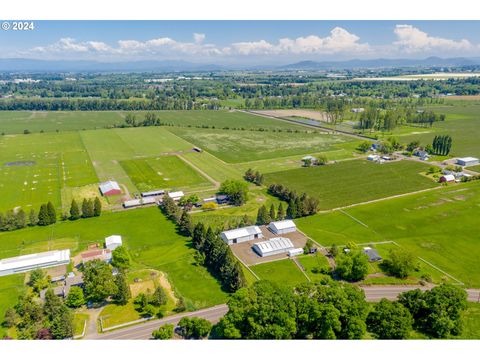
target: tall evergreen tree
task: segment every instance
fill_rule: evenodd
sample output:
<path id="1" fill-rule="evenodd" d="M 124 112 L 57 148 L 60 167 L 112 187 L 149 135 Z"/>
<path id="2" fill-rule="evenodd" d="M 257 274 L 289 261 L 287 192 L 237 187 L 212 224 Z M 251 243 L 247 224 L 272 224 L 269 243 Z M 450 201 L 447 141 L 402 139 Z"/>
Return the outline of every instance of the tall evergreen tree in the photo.
<path id="1" fill-rule="evenodd" d="M 128 303 L 128 301 L 131 297 L 131 293 L 124 271 L 120 271 L 115 278 L 115 283 L 117 287 L 117 291 L 114 296 L 115 301 L 120 305 L 124 305 Z"/>
<path id="2" fill-rule="evenodd" d="M 45 226 L 49 224 L 49 217 L 46 204 L 42 204 L 39 211 L 38 218 L 38 225 L 43 226 Z"/>
<path id="3" fill-rule="evenodd" d="M 57 219 L 56 211 L 52 203 L 49 201 L 47 204 L 47 211 L 49 224 L 53 224 L 56 223 Z"/>
<path id="4" fill-rule="evenodd" d="M 82 202 L 82 217 L 85 218 L 89 217 L 89 211 L 88 200 L 84 198 Z"/>
<path id="5" fill-rule="evenodd" d="M 38 217 L 36 211 L 32 208 L 29 213 L 29 226 L 34 226 L 38 224 Z"/>
<path id="6" fill-rule="evenodd" d="M 280 203 L 278 207 L 278 209 L 276 218 L 277 222 L 279 220 L 284 220 L 286 215 L 285 212 L 284 208 L 282 203 Z"/>
<path id="7" fill-rule="evenodd" d="M 270 221 L 270 217 L 266 208 L 265 205 L 262 205 L 259 209 L 257 215 L 257 224 L 260 225 L 268 224 Z"/>
<path id="8" fill-rule="evenodd" d="M 16 213 L 15 218 L 16 228 L 19 229 L 26 227 L 27 223 L 25 211 L 22 209 L 21 209 Z"/>
<path id="9" fill-rule="evenodd" d="M 193 226 L 191 218 L 188 212 L 189 211 L 183 210 L 182 214 L 178 222 L 178 225 L 181 232 L 183 234 L 186 236 L 190 236 L 192 233 Z"/>
<path id="10" fill-rule="evenodd" d="M 102 205 L 100 200 L 97 196 L 94 201 L 94 211 L 93 215 L 96 217 L 100 216 L 102 211 Z"/>
<path id="11" fill-rule="evenodd" d="M 200 250 L 202 249 L 205 241 L 206 233 L 205 227 L 203 223 L 199 222 L 200 223 L 197 223 L 194 229 L 192 237 L 192 242 L 195 249 Z"/>
<path id="12" fill-rule="evenodd" d="M 297 218 L 298 216 L 297 208 L 295 199 L 291 198 L 293 199 L 290 199 L 286 214 L 288 218 L 293 219 Z"/>
<path id="13" fill-rule="evenodd" d="M 80 218 L 80 211 L 77 203 L 74 198 L 72 200 L 70 208 L 70 219 L 72 220 L 76 220 Z"/>
<path id="14" fill-rule="evenodd" d="M 274 221 L 276 218 L 276 213 L 274 204 L 272 203 L 270 207 L 269 213 L 270 219 L 270 221 Z"/>

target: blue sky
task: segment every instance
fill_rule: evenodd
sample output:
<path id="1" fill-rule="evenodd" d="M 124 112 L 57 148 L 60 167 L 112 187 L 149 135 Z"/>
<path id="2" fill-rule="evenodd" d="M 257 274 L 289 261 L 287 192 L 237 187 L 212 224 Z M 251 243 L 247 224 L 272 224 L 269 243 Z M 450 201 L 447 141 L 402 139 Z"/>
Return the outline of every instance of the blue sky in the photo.
<path id="1" fill-rule="evenodd" d="M 429 56 L 451 57 L 464 56 L 480 56 L 480 21 L 398 21 L 36 21 L 34 31 L 0 31 L 1 58 L 19 57 L 44 59 L 67 60 L 127 61 L 138 60 L 184 60 L 201 63 L 236 64 L 260 64 L 285 63 L 303 60 L 343 60 L 357 58 L 423 58 Z"/>

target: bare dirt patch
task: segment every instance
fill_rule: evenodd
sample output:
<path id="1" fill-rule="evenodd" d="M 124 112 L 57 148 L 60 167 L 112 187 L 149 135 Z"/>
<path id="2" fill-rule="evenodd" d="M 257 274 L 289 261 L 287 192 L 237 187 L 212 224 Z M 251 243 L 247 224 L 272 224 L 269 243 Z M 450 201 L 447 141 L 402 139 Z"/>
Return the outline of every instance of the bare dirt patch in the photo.
<path id="1" fill-rule="evenodd" d="M 326 114 L 323 112 L 313 110 L 291 109 L 283 109 L 279 110 L 268 110 L 254 111 L 257 113 L 269 116 L 278 117 L 299 117 L 311 119 L 321 121 L 327 121 Z"/>

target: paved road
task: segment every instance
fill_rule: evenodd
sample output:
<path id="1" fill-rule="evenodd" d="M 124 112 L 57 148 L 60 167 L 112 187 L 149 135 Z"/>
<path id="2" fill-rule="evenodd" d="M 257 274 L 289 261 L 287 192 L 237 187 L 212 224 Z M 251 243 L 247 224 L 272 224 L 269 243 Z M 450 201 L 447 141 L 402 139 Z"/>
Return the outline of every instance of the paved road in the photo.
<path id="1" fill-rule="evenodd" d="M 193 312 L 175 315 L 161 319 L 151 321 L 101 334 L 89 334 L 84 338 L 90 340 L 146 340 L 151 338 L 152 332 L 162 325 L 168 323 L 176 325 L 181 318 L 187 316 L 196 316 L 201 317 L 215 323 L 228 312 L 228 307 L 225 303 L 217 306 Z M 376 302 L 384 298 L 395 301 L 400 293 L 419 288 L 422 290 L 427 290 L 432 288 L 432 286 L 418 287 L 420 286 L 365 286 L 363 287 L 367 301 L 372 302 Z M 480 302 L 480 289 L 466 289 L 468 296 L 468 301 L 473 302 Z"/>
<path id="2" fill-rule="evenodd" d="M 213 323 L 215 323 L 228 312 L 228 308 L 226 304 L 222 304 L 217 306 L 189 313 L 184 313 L 168 317 L 162 319 L 154 320 L 125 328 L 101 334 L 95 334 L 89 335 L 84 339 L 93 340 L 135 340 L 150 339 L 153 331 L 157 329 L 162 325 L 168 323 L 176 325 L 180 319 L 186 316 L 197 316 L 208 320 Z"/>

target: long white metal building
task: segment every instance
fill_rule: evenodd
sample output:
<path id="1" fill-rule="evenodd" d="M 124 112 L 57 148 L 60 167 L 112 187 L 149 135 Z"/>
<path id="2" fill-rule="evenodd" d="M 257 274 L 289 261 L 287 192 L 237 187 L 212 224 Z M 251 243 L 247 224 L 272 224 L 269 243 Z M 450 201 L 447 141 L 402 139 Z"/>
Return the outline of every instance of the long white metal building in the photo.
<path id="1" fill-rule="evenodd" d="M 225 231 L 221 233 L 221 237 L 225 243 L 229 245 L 243 242 L 256 239 L 263 238 L 263 235 L 260 228 L 257 226 L 249 226 L 247 227 L 241 228 Z"/>
<path id="2" fill-rule="evenodd" d="M 12 274 L 21 273 L 40 268 L 46 268 L 69 264 L 70 260 L 70 249 L 65 250 L 58 250 L 39 253 L 24 255 L 0 260 L 0 276 L 10 275 Z"/>
<path id="3" fill-rule="evenodd" d="M 263 257 L 268 256 L 276 255 L 278 254 L 287 253 L 289 250 L 294 249 L 294 246 L 290 239 L 281 237 L 277 237 L 266 241 L 259 242 L 253 245 L 253 250 L 259 255 Z"/>
<path id="4" fill-rule="evenodd" d="M 272 231 L 273 233 L 278 234 L 282 234 L 294 232 L 297 230 L 295 223 L 291 220 L 281 220 L 283 221 L 278 221 L 272 222 L 268 225 L 268 229 Z"/>

